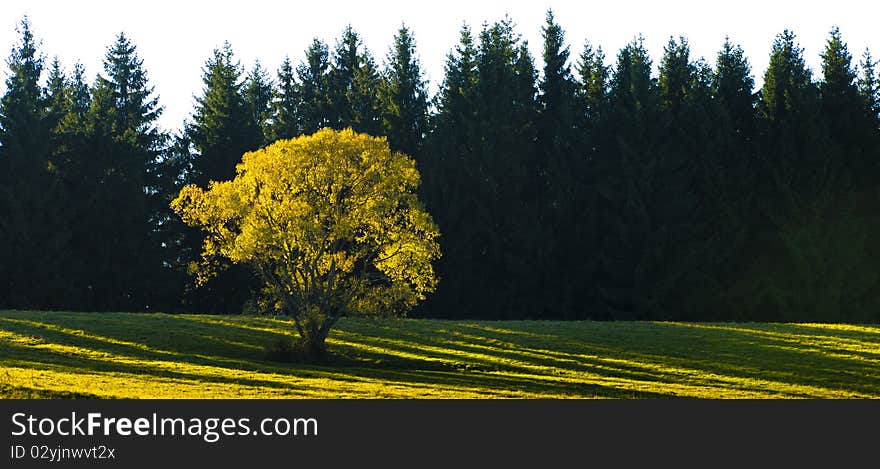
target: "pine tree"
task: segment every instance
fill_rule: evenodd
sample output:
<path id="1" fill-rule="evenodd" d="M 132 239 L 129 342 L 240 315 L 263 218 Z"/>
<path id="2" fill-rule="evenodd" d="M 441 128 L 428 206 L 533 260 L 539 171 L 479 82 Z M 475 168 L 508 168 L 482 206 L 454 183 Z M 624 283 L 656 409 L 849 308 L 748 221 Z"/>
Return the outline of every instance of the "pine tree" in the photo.
<path id="1" fill-rule="evenodd" d="M 466 316 L 474 311 L 469 303 L 471 291 L 468 284 L 471 279 L 467 273 L 471 267 L 472 259 L 481 248 L 472 243 L 475 230 L 469 217 L 474 208 L 475 200 L 471 193 L 474 187 L 481 182 L 482 175 L 477 161 L 472 160 L 478 144 L 476 107 L 477 79 L 476 49 L 470 28 L 465 23 L 460 30 L 459 42 L 446 58 L 444 79 L 434 100 L 437 112 L 429 121 L 431 128 L 424 157 L 420 167 L 423 178 L 422 190 L 427 208 L 435 219 L 446 242 L 444 246 L 444 254 L 437 262 L 438 276 L 442 279 L 438 285 L 438 291 L 427 305 L 432 315 L 443 316 Z"/>
<path id="2" fill-rule="evenodd" d="M 84 65 L 76 62 L 70 84 L 70 107 L 66 115 L 62 120 L 65 125 L 71 120 L 81 122 L 84 120 L 90 106 L 91 97 L 88 83 L 86 82 Z"/>
<path id="3" fill-rule="evenodd" d="M 128 276 L 123 272 L 116 272 L 129 262 L 127 249 L 130 249 L 129 224 L 134 214 L 120 212 L 131 209 L 133 188 L 143 184 L 143 178 L 130 179 L 133 164 L 128 151 L 116 139 L 117 123 L 123 121 L 118 112 L 113 83 L 98 74 L 90 90 L 91 100 L 86 120 L 85 140 L 75 155 L 80 170 L 69 189 L 80 196 L 73 200 L 73 210 L 77 218 L 72 227 L 71 251 L 77 262 L 72 279 L 80 293 L 80 309 L 90 311 L 124 310 L 132 307 L 129 303 L 131 285 L 121 280 Z M 99 239 L 94 233 L 102 233 Z"/>
<path id="4" fill-rule="evenodd" d="M 871 263 L 866 261 L 870 256 L 867 236 L 868 225 L 864 222 L 873 213 L 863 209 L 871 204 L 874 179 L 871 175 L 877 153 L 876 146 L 869 144 L 876 133 L 874 122 L 864 113 L 864 102 L 858 88 L 856 71 L 853 66 L 851 56 L 839 30 L 836 26 L 831 31 L 822 55 L 822 78 L 819 84 L 819 123 L 824 133 L 820 155 L 813 169 L 826 172 L 829 194 L 810 208 L 825 211 L 814 216 L 813 225 L 797 232 L 801 240 L 805 231 L 812 236 L 810 250 L 811 269 L 830 281 L 821 286 L 812 299 L 821 302 L 819 313 L 827 319 L 838 320 L 844 317 L 848 320 L 857 320 L 867 310 L 877 306 L 864 301 L 871 291 L 876 291 L 880 279 Z"/>
<path id="5" fill-rule="evenodd" d="M 87 118 L 91 105 L 91 92 L 90 87 L 86 80 L 84 66 L 80 63 L 75 63 L 71 77 L 59 85 L 64 88 L 51 94 L 58 97 L 52 99 L 58 103 L 54 106 L 60 114 L 53 132 L 53 153 L 58 165 L 61 179 L 66 186 L 64 191 L 73 191 L 69 184 L 82 178 L 82 167 L 90 161 L 81 155 L 88 151 L 84 148 L 87 132 Z M 69 199 L 71 203 L 75 200 Z"/>
<path id="6" fill-rule="evenodd" d="M 432 128 L 428 141 L 431 151 L 426 152 L 423 164 L 425 168 L 423 190 L 426 195 L 426 201 L 433 210 L 432 214 L 440 220 L 446 217 L 446 212 L 453 210 L 456 204 L 443 202 L 459 196 L 459 184 L 466 185 L 476 181 L 467 179 L 469 167 L 465 163 L 468 154 L 475 148 L 476 138 L 474 134 L 476 85 L 477 80 L 476 65 L 476 51 L 472 35 L 468 26 L 464 25 L 460 32 L 459 44 L 447 56 L 445 66 L 445 75 L 439 91 L 433 101 L 438 111 L 429 122 Z M 451 220 L 440 222 L 442 226 L 452 221 Z"/>
<path id="7" fill-rule="evenodd" d="M 819 135 L 818 122 L 819 90 L 813 82 L 811 73 L 804 63 L 803 50 L 796 44 L 795 35 L 786 29 L 774 41 L 768 68 L 765 73 L 758 110 L 761 119 L 763 139 L 762 145 L 763 181 L 759 181 L 760 189 L 775 193 L 778 204 L 775 208 L 780 214 L 789 213 L 802 203 L 800 198 L 813 193 L 818 187 L 807 171 L 808 163 L 815 163 L 818 156 L 816 139 Z"/>
<path id="8" fill-rule="evenodd" d="M 359 49 L 361 45 L 360 38 L 350 25 L 347 25 L 338 41 L 333 57 L 329 78 L 330 86 L 330 102 L 329 117 L 330 126 L 335 129 L 340 129 L 351 126 L 354 121 L 354 111 L 351 106 L 356 92 L 355 77 L 361 66 Z"/>
<path id="9" fill-rule="evenodd" d="M 869 152 L 865 172 L 865 185 L 870 186 L 880 185 L 880 82 L 875 71 L 877 62 L 873 61 L 869 50 L 865 50 L 860 66 L 860 75 L 858 79 L 858 88 L 863 104 L 868 123 L 872 130 L 862 143 L 867 149 L 873 149 L 873 152 Z"/>
<path id="10" fill-rule="evenodd" d="M 580 109 L 578 113 L 578 127 L 584 130 L 594 129 L 605 117 L 608 110 L 609 98 L 608 91 L 610 72 L 609 68 L 605 63 L 605 56 L 601 47 L 594 49 L 588 40 L 584 46 L 577 65 L 578 82 L 577 87 L 577 99 Z M 600 132 L 592 131 L 593 136 L 597 137 Z"/>
<path id="11" fill-rule="evenodd" d="M 866 158 L 861 177 L 857 178 L 857 187 L 865 188 L 859 192 L 859 200 L 866 202 L 861 205 L 862 211 L 856 212 L 864 215 L 863 230 L 862 234 L 867 252 L 880 252 L 880 213 L 875 195 L 880 184 L 880 82 L 876 74 L 877 61 L 872 60 L 870 51 L 866 49 L 859 67 L 858 87 L 866 119 L 868 130 L 859 143 L 866 152 Z M 875 283 L 870 290 L 857 291 L 855 295 L 850 295 L 851 303 L 850 309 L 861 313 L 880 310 L 880 299 L 874 293 L 880 289 Z M 866 271 L 861 271 L 862 275 L 872 277 L 876 280 L 876 268 Z M 870 314 L 862 314 L 857 316 L 861 320 L 871 321 L 876 319 Z M 876 257 L 869 255 L 860 260 L 869 262 Z M 856 315 L 850 314 L 847 320 L 855 320 Z"/>
<path id="12" fill-rule="evenodd" d="M 532 59 L 516 34 L 511 20 L 506 18 L 491 25 L 485 25 L 480 33 L 476 57 L 477 72 L 476 93 L 475 147 L 465 162 L 477 176 L 473 185 L 465 190 L 468 207 L 463 226 L 471 254 L 469 271 L 473 277 L 468 282 L 464 295 L 475 310 L 495 310 L 500 317 L 521 317 L 526 314 L 541 314 L 534 311 L 537 296 L 534 276 L 530 272 L 535 234 L 530 228 L 534 226 L 535 208 L 529 194 L 534 172 L 535 133 L 534 122 L 537 105 L 535 98 L 536 74 Z M 493 283 L 488 279 L 500 279 Z"/>
<path id="13" fill-rule="evenodd" d="M 710 121 L 714 129 L 714 139 L 704 156 L 707 223 L 709 236 L 705 268 L 718 283 L 707 291 L 707 303 L 715 308 L 715 315 L 743 320 L 749 314 L 735 298 L 738 293 L 732 288 L 741 272 L 747 271 L 749 259 L 742 255 L 756 225 L 754 215 L 757 211 L 755 200 L 757 136 L 754 84 L 750 66 L 742 48 L 726 38 L 717 56 L 711 84 L 713 111 Z"/>
<path id="14" fill-rule="evenodd" d="M 4 157 L 9 169 L 13 171 L 20 169 L 44 169 L 46 156 L 48 151 L 46 136 L 48 132 L 43 121 L 43 93 L 40 85 L 44 62 L 44 57 L 38 52 L 36 40 L 31 30 L 29 21 L 26 16 L 17 30 L 21 37 L 20 41 L 13 50 L 7 61 L 9 69 L 5 93 L 0 101 L 0 137 L 4 153 Z"/>
<path id="15" fill-rule="evenodd" d="M 143 67 L 143 60 L 139 58 L 135 45 L 121 32 L 114 43 L 109 47 L 104 60 L 104 68 L 111 86 L 117 112 L 116 133 L 124 138 L 131 138 L 131 143 L 145 149 L 154 149 L 161 137 L 155 126 L 156 121 L 162 113 L 162 109 L 158 104 L 158 97 L 154 96 L 154 88 L 150 86 L 147 74 Z M 126 132 L 133 132 L 137 137 L 125 137 Z"/>
<path id="16" fill-rule="evenodd" d="M 115 162 L 116 167 L 133 186 L 133 199 L 141 198 L 144 193 L 148 195 L 155 194 L 155 183 L 152 179 L 154 166 L 163 146 L 165 137 L 157 126 L 157 121 L 163 111 L 154 92 L 154 87 L 150 85 L 147 73 L 143 67 L 143 60 L 138 56 L 136 46 L 121 32 L 114 43 L 109 47 L 104 62 L 104 68 L 107 75 L 106 84 L 111 87 L 115 111 L 115 120 L 112 135 L 123 147 L 119 150 L 130 154 L 119 157 L 124 160 Z M 145 203 L 150 206 L 141 207 L 148 212 L 136 216 L 145 220 L 152 216 L 151 212 L 159 208 L 149 202 L 132 200 L 135 207 Z"/>
<path id="17" fill-rule="evenodd" d="M 263 146 L 269 143 L 271 133 L 272 119 L 270 104 L 271 106 L 273 95 L 273 84 L 267 73 L 258 60 L 257 60 L 247 77 L 243 90 L 243 95 L 245 103 L 248 108 L 252 122 L 252 125 L 259 129 L 263 136 L 259 146 Z"/>
<path id="18" fill-rule="evenodd" d="M 299 134 L 299 124 L 297 115 L 299 96 L 297 90 L 298 86 L 292 65 L 288 57 L 285 57 L 277 73 L 278 86 L 274 92 L 274 96 L 271 103 L 272 117 L 269 140 L 273 141 L 292 138 Z"/>
<path id="19" fill-rule="evenodd" d="M 60 128 L 63 124 L 64 118 L 71 106 L 72 91 L 59 59 L 55 57 L 50 65 L 49 74 L 45 91 L 45 115 L 46 125 L 50 131 L 50 153 L 48 166 L 54 169 L 57 179 L 63 178 L 64 160 L 63 150 L 65 143 L 61 137 Z"/>
<path id="20" fill-rule="evenodd" d="M 194 246 L 193 235 L 179 217 L 170 210 L 170 204 L 178 195 L 184 186 L 188 184 L 194 161 L 193 145 L 186 133 L 182 131 L 168 136 L 168 143 L 164 148 L 156 167 L 157 197 L 163 207 L 168 209 L 158 213 L 154 221 L 156 238 L 160 240 L 161 249 L 157 254 L 164 268 L 160 283 L 156 286 L 157 292 L 164 294 L 162 309 L 172 312 L 184 311 L 182 302 L 189 282 L 187 275 L 190 261 L 198 258 L 198 250 L 202 246 Z"/>
<path id="21" fill-rule="evenodd" d="M 52 133 L 52 158 L 58 169 L 58 197 L 56 201 L 58 226 L 64 226 L 66 233 L 57 270 L 63 279 L 58 291 L 64 298 L 54 306 L 70 310 L 95 310 L 94 303 L 86 304 L 86 300 L 95 290 L 89 290 L 97 262 L 85 251 L 103 240 L 88 226 L 96 207 L 107 201 L 99 201 L 97 185 L 85 185 L 84 180 L 94 181 L 92 174 L 99 173 L 101 160 L 92 150 L 88 119 L 91 103 L 91 93 L 82 64 L 76 63 L 69 79 L 50 88 L 55 105 L 49 107 L 60 114 Z"/>
<path id="22" fill-rule="evenodd" d="M 692 60 L 688 41 L 683 36 L 677 40 L 670 37 L 661 60 L 658 84 L 659 112 L 656 120 L 652 160 L 647 162 L 649 182 L 646 186 L 646 204 L 650 226 L 638 270 L 642 284 L 636 293 L 640 311 L 651 317 L 665 319 L 692 319 L 713 313 L 708 297 L 713 296 L 718 285 L 711 243 L 708 237 L 708 206 L 707 155 L 712 152 L 713 138 L 711 124 L 714 116 L 711 98 L 712 72 L 704 62 Z"/>
<path id="23" fill-rule="evenodd" d="M 560 255 L 566 255 L 563 265 L 568 264 L 571 277 L 578 280 L 572 283 L 572 306 L 578 310 L 569 312 L 566 317 L 578 317 L 598 319 L 608 319 L 609 314 L 597 281 L 601 256 L 600 241 L 603 230 L 600 226 L 600 186 L 606 181 L 607 171 L 611 170 L 609 153 L 615 145 L 610 119 L 610 100 L 609 89 L 611 70 L 605 63 L 605 56 L 601 47 L 594 48 L 587 40 L 576 65 L 577 78 L 574 101 L 575 109 L 573 121 L 576 157 L 572 158 L 569 176 L 574 194 L 568 201 L 573 212 L 570 216 L 570 239 L 561 246 Z M 579 252 L 577 256 L 563 254 L 564 250 Z"/>
<path id="24" fill-rule="evenodd" d="M 545 314 L 571 318 L 583 312 L 584 292 L 590 276 L 590 235 L 592 209 L 588 206 L 582 150 L 585 137 L 578 130 L 578 111 L 577 86 L 571 71 L 569 48 L 565 42 L 563 29 L 555 22 L 553 12 L 548 10 L 543 31 L 544 40 L 542 77 L 539 83 L 538 114 L 536 119 L 537 143 L 531 186 L 537 217 L 533 235 L 536 239 L 533 270 L 538 284 L 536 288 L 539 303 L 545 308 Z M 581 243 L 586 244 L 576 250 L 570 248 Z"/>
<path id="25" fill-rule="evenodd" d="M 49 73 L 45 92 L 46 98 L 46 108 L 45 112 L 46 124 L 53 133 L 62 120 L 70 104 L 70 91 L 66 77 L 63 68 L 59 59 L 55 57 L 50 65 Z M 53 149 L 58 146 L 54 141 L 51 145 Z"/>
<path id="26" fill-rule="evenodd" d="M 796 38 L 793 32 L 785 30 L 775 38 L 768 67 L 765 73 L 759 108 L 762 117 L 768 122 L 781 125 L 801 114 L 797 111 L 808 110 L 803 107 L 809 105 L 817 98 L 815 86 L 812 81 L 812 74 L 805 64 L 802 50 L 796 42 Z"/>
<path id="27" fill-rule="evenodd" d="M 459 42 L 454 51 L 449 53 L 446 58 L 444 79 L 435 101 L 438 112 L 433 122 L 433 134 L 438 136 L 434 145 L 452 146 L 448 151 L 439 151 L 440 155 L 453 155 L 473 148 L 471 142 L 467 141 L 467 137 L 474 120 L 477 76 L 476 61 L 476 50 L 472 33 L 468 26 L 464 25 L 460 32 Z"/>
<path id="28" fill-rule="evenodd" d="M 156 122 L 162 111 L 136 47 L 124 34 L 120 33 L 105 55 L 104 68 L 107 77 L 98 79 L 93 118 L 100 139 L 109 139 L 103 170 L 108 176 L 103 179 L 102 198 L 98 206 L 91 204 L 93 210 L 104 209 L 100 216 L 112 223 L 98 222 L 105 227 L 106 237 L 96 249 L 111 250 L 105 257 L 107 264 L 96 264 L 96 268 L 106 270 L 99 275 L 106 283 L 94 287 L 103 290 L 103 294 L 97 296 L 103 304 L 95 306 L 99 309 L 124 309 L 143 310 L 156 306 L 150 303 L 157 297 L 155 286 L 162 274 L 162 266 L 158 254 L 161 241 L 155 236 L 156 221 L 163 209 L 156 179 L 156 167 L 164 142 L 164 136 L 157 127 Z"/>
<path id="29" fill-rule="evenodd" d="M 0 215 L 0 297 L 4 307 L 21 308 L 45 308 L 56 298 L 50 298 L 51 285 L 56 283 L 51 277 L 62 250 L 58 248 L 65 231 L 55 223 L 53 206 L 56 176 L 54 167 L 50 165 L 51 122 L 47 119 L 46 98 L 40 84 L 44 66 L 44 58 L 40 52 L 29 21 L 25 16 L 17 30 L 20 38 L 7 60 L 8 70 L 5 93 L 0 100 Z"/>
<path id="30" fill-rule="evenodd" d="M 65 86 L 68 105 L 53 131 L 65 195 L 62 205 L 68 216 L 65 226 L 70 228 L 70 238 L 66 248 L 70 258 L 64 269 L 69 287 L 67 307 L 88 310 L 149 310 L 168 303 L 161 287 L 166 273 L 159 255 L 162 241 L 156 228 L 165 208 L 160 195 L 158 164 L 164 144 L 164 136 L 155 124 L 162 111 L 135 46 L 124 34 L 119 34 L 113 44 L 108 47 L 104 62 L 105 76 L 98 76 L 90 90 L 86 83 L 82 66 L 77 63 L 72 79 Z"/>
<path id="31" fill-rule="evenodd" d="M 644 38 L 638 37 L 619 52 L 609 88 L 610 113 L 607 123 L 612 143 L 595 162 L 597 201 L 597 223 L 600 227 L 596 282 L 597 295 L 596 314 L 600 317 L 631 318 L 646 317 L 651 306 L 645 297 L 648 281 L 645 277 L 643 264 L 653 226 L 648 204 L 653 180 L 651 172 L 656 155 L 653 147 L 658 111 L 657 82 L 651 75 L 651 60 L 644 46 Z"/>
<path id="32" fill-rule="evenodd" d="M 244 96 L 242 72 L 239 62 L 235 60 L 231 45 L 225 42 L 221 48 L 216 49 L 204 68 L 202 95 L 196 99 L 196 107 L 191 123 L 187 125 L 186 137 L 191 143 L 195 154 L 187 182 L 206 187 L 210 181 L 221 181 L 233 179 L 235 172 L 235 167 L 244 153 L 259 148 L 264 139 Z M 190 307 L 202 312 L 241 313 L 244 304 L 251 296 L 255 284 L 254 279 L 244 268 L 233 266 L 206 285 L 196 289 L 188 288 L 184 300 Z M 187 252 L 196 255 L 200 252 L 203 237 L 193 229 L 186 234 Z M 198 258 L 192 257 L 188 262 L 198 262 Z"/>
<path id="33" fill-rule="evenodd" d="M 540 84 L 538 136 L 539 145 L 544 153 L 539 163 L 545 173 L 550 163 L 549 159 L 555 157 L 564 159 L 571 158 L 573 134 L 575 91 L 576 87 L 569 62 L 570 51 L 565 43 L 563 30 L 555 21 L 552 11 L 547 11 L 546 24 L 543 29 L 544 40 L 543 55 L 544 67 Z M 562 172 L 567 172 L 568 163 L 559 162 Z"/>
<path id="34" fill-rule="evenodd" d="M 225 42 L 222 48 L 214 50 L 213 57 L 208 60 L 203 70 L 203 88 L 202 95 L 196 99 L 196 108 L 191 122 L 187 127 L 187 132 L 197 154 L 193 167 L 192 182 L 205 188 L 210 180 L 218 181 L 231 179 L 235 172 L 235 166 L 245 152 L 258 149 L 262 141 L 259 128 L 255 125 L 252 113 L 243 94 L 242 70 L 239 62 L 235 60 L 231 45 Z"/>
<path id="35" fill-rule="evenodd" d="M 383 125 L 381 96 L 385 94 L 382 80 L 374 60 L 368 50 L 364 50 L 359 59 L 360 66 L 355 73 L 353 87 L 353 93 L 348 97 L 352 113 L 350 125 L 355 131 L 377 136 L 385 136 L 387 133 Z"/>
<path id="36" fill-rule="evenodd" d="M 754 269 L 763 273 L 764 291 L 756 295 L 750 308 L 756 309 L 762 317 L 778 320 L 794 317 L 817 319 L 823 314 L 838 315 L 840 303 L 832 297 L 838 295 L 827 287 L 842 281 L 833 267 L 834 261 L 829 262 L 827 247 L 834 242 L 827 216 L 836 204 L 835 190 L 838 185 L 838 157 L 826 152 L 829 142 L 820 117 L 820 91 L 804 61 L 803 52 L 791 31 L 786 30 L 775 39 L 758 106 L 761 129 L 761 146 L 757 185 L 760 220 L 755 224 L 761 228 L 755 235 L 764 240 L 762 248 L 774 254 L 757 260 Z"/>
<path id="37" fill-rule="evenodd" d="M 381 83 L 373 58 L 363 45 L 359 36 L 348 24 L 339 39 L 333 59 L 330 75 L 329 124 L 336 129 L 350 127 L 359 132 L 364 132 L 374 135 L 385 135 L 382 127 L 381 104 L 379 100 Z"/>
<path id="38" fill-rule="evenodd" d="M 296 94 L 298 100 L 297 113 L 298 130 L 304 134 L 311 134 L 324 127 L 332 126 L 336 122 L 333 118 L 332 107 L 333 106 L 330 83 L 330 67 L 328 47 L 316 37 L 305 52 L 305 60 L 297 67 L 296 72 L 297 77 Z"/>
<path id="39" fill-rule="evenodd" d="M 415 158 L 421 164 L 421 151 L 427 130 L 428 109 L 427 82 L 424 78 L 416 52 L 415 42 L 412 33 L 405 25 L 398 30 L 388 55 L 384 77 L 386 84 L 383 88 L 385 92 L 383 107 L 384 119 L 390 145 L 393 150 L 402 152 Z"/>
<path id="40" fill-rule="evenodd" d="M 786 30 L 775 38 L 758 105 L 759 114 L 763 124 L 764 174 L 771 179 L 765 185 L 775 191 L 778 198 L 780 213 L 789 213 L 799 205 L 807 202 L 800 199 L 815 193 L 822 181 L 814 179 L 819 174 L 807 169 L 820 158 L 817 139 L 820 133 L 818 126 L 819 91 L 812 79 L 812 75 L 805 63 L 802 50 L 796 42 L 795 35 L 790 31 Z"/>
<path id="41" fill-rule="evenodd" d="M 878 79 L 876 70 L 877 62 L 873 60 L 870 51 L 866 49 L 863 55 L 863 59 L 860 65 L 861 75 L 858 80 L 858 85 L 860 94 L 865 104 L 865 108 L 869 116 L 873 121 L 875 127 L 880 127 L 880 79 Z"/>
<path id="42" fill-rule="evenodd" d="M 751 75 L 751 68 L 741 47 L 733 44 L 727 37 L 716 59 L 716 67 L 714 75 L 713 88 L 714 98 L 722 110 L 730 124 L 728 128 L 746 140 L 754 139 L 755 123 L 755 109 L 754 80 Z"/>
<path id="43" fill-rule="evenodd" d="M 863 109 L 863 101 L 858 89 L 856 72 L 852 64 L 852 58 L 843 39 L 839 29 L 835 27 L 831 31 L 822 56 L 822 79 L 819 84 L 820 114 L 824 129 L 828 135 L 829 153 L 826 158 L 837 179 L 837 186 L 850 183 L 854 177 L 867 170 L 869 162 L 868 149 L 862 146 L 866 134 L 871 132 L 871 123 L 865 116 Z"/>
<path id="44" fill-rule="evenodd" d="M 685 103 L 686 96 L 695 78 L 696 70 L 690 59 L 690 49 L 687 40 L 682 37 L 677 42 L 674 38 L 670 38 L 664 50 L 664 54 L 660 66 L 660 74 L 658 84 L 658 90 L 662 107 L 666 112 L 674 115 L 680 112 Z"/>

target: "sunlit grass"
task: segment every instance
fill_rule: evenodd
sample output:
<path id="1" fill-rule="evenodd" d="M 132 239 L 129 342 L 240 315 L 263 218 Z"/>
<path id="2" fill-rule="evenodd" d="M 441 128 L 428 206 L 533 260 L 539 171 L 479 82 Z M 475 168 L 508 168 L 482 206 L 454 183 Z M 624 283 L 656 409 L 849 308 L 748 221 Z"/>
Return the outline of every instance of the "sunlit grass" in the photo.
<path id="1" fill-rule="evenodd" d="M 289 320 L 261 317 L 108 313 L 0 312 L 0 397 L 19 398 L 600 398 L 880 398 L 880 326 L 872 325 L 632 322 L 454 321 L 420 320 L 343 320 L 328 340 L 332 355 L 322 364 L 286 364 L 266 360 L 265 347 L 290 334 L 293 329 Z"/>

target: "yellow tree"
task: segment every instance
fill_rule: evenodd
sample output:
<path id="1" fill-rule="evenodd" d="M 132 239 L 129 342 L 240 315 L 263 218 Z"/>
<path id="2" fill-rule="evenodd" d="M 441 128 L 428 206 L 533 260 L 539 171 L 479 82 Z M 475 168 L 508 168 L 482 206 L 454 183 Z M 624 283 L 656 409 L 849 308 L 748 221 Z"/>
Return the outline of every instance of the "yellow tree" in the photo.
<path id="1" fill-rule="evenodd" d="M 197 278 L 201 283 L 210 278 L 220 257 L 252 266 L 264 282 L 271 308 L 292 317 L 305 353 L 323 353 L 327 335 L 339 318 L 349 315 L 389 316 L 403 314 L 435 289 L 436 279 L 431 262 L 440 256 L 437 227 L 416 196 L 420 177 L 412 158 L 400 153 L 392 153 L 385 139 L 343 130 L 323 129 L 312 135 L 279 141 L 263 149 L 245 154 L 232 181 L 210 182 L 208 190 L 192 185 L 184 188 L 170 206 L 189 225 L 207 232 Z"/>

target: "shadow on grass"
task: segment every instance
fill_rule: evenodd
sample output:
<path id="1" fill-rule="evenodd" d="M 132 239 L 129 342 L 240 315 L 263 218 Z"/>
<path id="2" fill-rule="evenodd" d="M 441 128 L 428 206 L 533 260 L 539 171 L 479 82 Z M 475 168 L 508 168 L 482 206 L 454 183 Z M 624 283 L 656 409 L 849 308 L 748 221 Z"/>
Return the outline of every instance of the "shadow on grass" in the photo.
<path id="1" fill-rule="evenodd" d="M 409 388 L 415 397 L 436 390 L 459 390 L 487 396 L 623 397 L 646 398 L 685 396 L 720 397 L 880 397 L 880 329 L 875 326 L 849 326 L 778 324 L 615 323 L 515 321 L 504 322 L 402 321 L 346 320 L 330 335 L 330 354 L 323 363 L 285 364 L 266 361 L 263 347 L 289 335 L 294 327 L 287 321 L 256 317 L 182 316 L 161 315 L 0 312 L 0 362 L 4 367 L 72 373 L 114 373 L 151 379 L 245 387 L 283 394 L 312 393 L 333 397 L 333 386 L 344 388 L 369 382 L 374 397 L 388 396 L 382 387 Z M 0 380 L 0 396 L 43 392 Z M 65 397 L 47 391 L 43 397 Z"/>
<path id="2" fill-rule="evenodd" d="M 100 397 L 93 394 L 65 391 L 59 391 L 31 388 L 23 386 L 13 386 L 0 383 L 0 397 L 7 399 L 97 399 Z"/>

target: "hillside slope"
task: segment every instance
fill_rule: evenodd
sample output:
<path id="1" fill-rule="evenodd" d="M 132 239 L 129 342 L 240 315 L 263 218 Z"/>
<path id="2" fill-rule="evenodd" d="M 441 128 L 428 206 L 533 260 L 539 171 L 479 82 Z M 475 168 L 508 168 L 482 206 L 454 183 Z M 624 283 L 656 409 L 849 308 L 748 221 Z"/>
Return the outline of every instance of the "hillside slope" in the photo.
<path id="1" fill-rule="evenodd" d="M 341 322 L 329 339 L 330 357 L 321 364 L 280 363 L 267 360 L 266 348 L 293 331 L 287 320 L 260 317 L 108 313 L 0 312 L 0 397 L 15 398 L 511 398 L 880 398 L 880 325 L 599 322 L 384 320 L 379 322 L 349 319 Z"/>

